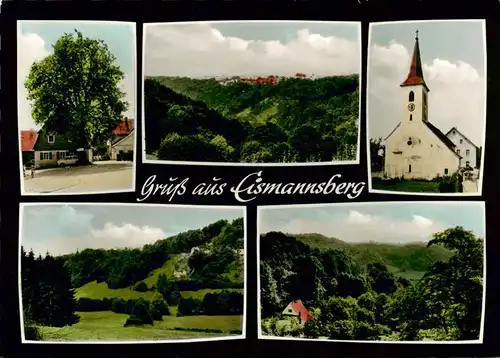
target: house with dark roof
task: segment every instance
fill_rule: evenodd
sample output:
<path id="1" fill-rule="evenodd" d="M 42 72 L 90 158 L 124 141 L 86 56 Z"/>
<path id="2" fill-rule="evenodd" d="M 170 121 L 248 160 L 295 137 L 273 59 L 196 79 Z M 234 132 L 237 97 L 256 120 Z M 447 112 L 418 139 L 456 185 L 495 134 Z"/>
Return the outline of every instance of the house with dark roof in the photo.
<path id="1" fill-rule="evenodd" d="M 445 135 L 454 143 L 456 152 L 461 155 L 463 159 L 460 166 L 464 168 L 469 167 L 476 169 L 480 169 L 481 155 L 481 148 L 477 146 L 456 127 L 452 127 Z"/>
<path id="2" fill-rule="evenodd" d="M 428 114 L 428 95 L 430 90 L 425 81 L 422 64 L 417 30 L 414 48 L 407 77 L 400 85 L 402 95 L 403 113 L 402 119 L 385 139 L 384 166 L 384 173 L 386 177 L 392 178 L 403 177 L 411 179 L 432 179 L 438 176 L 444 176 L 451 175 L 459 170 L 462 162 L 462 154 L 453 141 L 438 128 L 429 121 Z"/>
<path id="3" fill-rule="evenodd" d="M 285 316 L 289 316 L 296 317 L 300 319 L 301 323 L 305 323 L 313 318 L 312 314 L 308 311 L 304 305 L 301 300 L 296 300 L 289 303 L 282 313 Z"/>
<path id="4" fill-rule="evenodd" d="M 73 143 L 62 133 L 49 133 L 42 129 L 38 131 L 34 130 L 20 130 L 20 147 L 22 154 L 23 164 L 27 164 L 32 159 L 35 169 L 47 168 L 56 166 L 59 159 L 64 159 L 66 156 L 84 152 L 89 161 L 92 162 L 92 149 L 83 149 L 79 148 Z M 114 153 L 114 161 L 118 158 L 125 160 L 130 160 L 127 158 L 133 158 L 133 151 L 135 140 L 132 120 L 128 120 L 126 125 L 123 120 L 113 131 L 111 139 L 107 142 L 110 153 Z"/>

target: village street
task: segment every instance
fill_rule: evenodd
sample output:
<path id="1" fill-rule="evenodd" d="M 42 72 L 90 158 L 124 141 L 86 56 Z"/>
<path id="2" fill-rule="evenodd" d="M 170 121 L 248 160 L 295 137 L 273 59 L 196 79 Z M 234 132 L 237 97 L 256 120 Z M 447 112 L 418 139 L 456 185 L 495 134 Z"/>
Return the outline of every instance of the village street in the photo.
<path id="1" fill-rule="evenodd" d="M 118 161 L 103 161 L 101 162 L 94 162 L 92 166 L 81 166 L 66 168 L 61 168 L 36 170 L 34 178 L 29 177 L 28 171 L 24 180 L 24 189 L 26 193 L 87 193 L 109 191 L 132 190 L 134 172 L 132 162 Z"/>
<path id="2" fill-rule="evenodd" d="M 478 192 L 477 181 L 464 180 L 462 183 L 463 191 L 465 193 L 476 193 Z"/>

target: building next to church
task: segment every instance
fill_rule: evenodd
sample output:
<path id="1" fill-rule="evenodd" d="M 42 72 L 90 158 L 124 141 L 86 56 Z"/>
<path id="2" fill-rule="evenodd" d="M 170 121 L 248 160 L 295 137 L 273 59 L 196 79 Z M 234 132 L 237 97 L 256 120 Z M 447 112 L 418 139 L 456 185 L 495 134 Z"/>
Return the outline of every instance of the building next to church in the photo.
<path id="1" fill-rule="evenodd" d="M 425 81 L 421 60 L 418 35 L 417 31 L 409 72 L 405 80 L 400 84 L 401 92 L 402 116 L 401 121 L 385 139 L 385 150 L 384 173 L 386 177 L 393 178 L 403 177 L 410 179 L 432 179 L 438 176 L 444 176 L 451 175 L 459 170 L 461 165 L 462 155 L 457 152 L 457 148 L 453 141 L 429 121 L 428 114 L 428 98 L 430 90 Z"/>
<path id="2" fill-rule="evenodd" d="M 462 158 L 461 167 L 465 168 L 469 167 L 475 169 L 480 169 L 481 148 L 477 146 L 468 138 L 456 127 L 452 127 L 445 135 L 455 144 L 457 154 L 461 155 Z"/>

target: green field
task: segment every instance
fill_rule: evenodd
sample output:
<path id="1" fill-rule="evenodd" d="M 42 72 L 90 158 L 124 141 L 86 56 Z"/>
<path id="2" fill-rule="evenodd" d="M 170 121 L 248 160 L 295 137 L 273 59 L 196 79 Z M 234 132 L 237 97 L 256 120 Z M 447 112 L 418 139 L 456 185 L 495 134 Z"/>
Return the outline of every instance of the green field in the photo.
<path id="1" fill-rule="evenodd" d="M 76 312 L 80 317 L 80 322 L 72 326 L 66 326 L 61 328 L 49 327 L 39 327 L 44 341 L 79 341 L 98 340 L 109 341 L 132 340 L 150 340 L 173 339 L 199 338 L 225 336 L 230 335 L 229 331 L 242 330 L 242 324 L 243 316 L 187 316 L 183 317 L 163 316 L 163 321 L 155 321 L 153 326 L 138 326 L 122 327 L 129 315 L 123 314 L 118 314 L 108 311 L 102 312 Z M 175 328 L 188 329 L 214 329 L 221 330 L 225 333 L 212 333 L 175 330 Z"/>
<path id="2" fill-rule="evenodd" d="M 102 282 L 98 283 L 94 281 L 76 289 L 75 296 L 76 299 L 83 298 L 99 299 L 108 298 L 121 298 L 126 300 L 131 299 L 135 299 L 142 298 L 148 300 L 160 299 L 163 297 L 156 291 L 139 292 L 130 288 L 110 289 L 106 282 Z"/>
<path id="3" fill-rule="evenodd" d="M 396 191 L 407 192 L 428 192 L 439 193 L 439 185 L 437 182 L 425 181 L 418 181 L 406 180 L 402 182 L 392 183 L 385 183 L 382 181 L 376 180 L 372 180 L 372 188 L 378 190 Z"/>
<path id="4" fill-rule="evenodd" d="M 159 276 L 163 274 L 166 275 L 167 279 L 174 279 L 174 272 L 177 270 L 187 269 L 187 263 L 185 259 L 185 255 L 172 255 L 172 257 L 160 268 L 154 270 L 149 273 L 148 277 L 141 281 L 146 283 L 150 289 L 152 287 L 156 284 Z"/>
<path id="5" fill-rule="evenodd" d="M 142 298 L 150 301 L 162 298 L 161 294 L 156 291 L 139 292 L 132 289 L 133 288 L 110 289 L 105 282 L 98 283 L 93 281 L 77 289 L 75 293 L 75 299 L 84 298 L 96 299 L 111 298 L 121 298 L 125 300 Z M 243 292 L 243 289 L 202 289 L 195 291 L 181 291 L 181 296 L 185 298 L 194 298 L 202 300 L 207 293 L 218 293 L 222 291 L 234 291 Z"/>

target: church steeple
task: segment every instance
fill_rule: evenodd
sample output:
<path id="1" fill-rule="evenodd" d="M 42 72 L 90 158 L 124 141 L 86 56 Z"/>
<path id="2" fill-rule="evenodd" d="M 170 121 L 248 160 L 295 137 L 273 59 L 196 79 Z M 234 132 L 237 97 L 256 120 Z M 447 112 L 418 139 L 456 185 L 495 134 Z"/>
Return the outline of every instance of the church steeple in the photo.
<path id="1" fill-rule="evenodd" d="M 423 85 L 427 91 L 430 91 L 425 82 L 423 72 L 419 45 L 418 30 L 416 30 L 415 44 L 408 74 L 406 79 L 400 86 L 402 87 L 419 85 Z"/>

